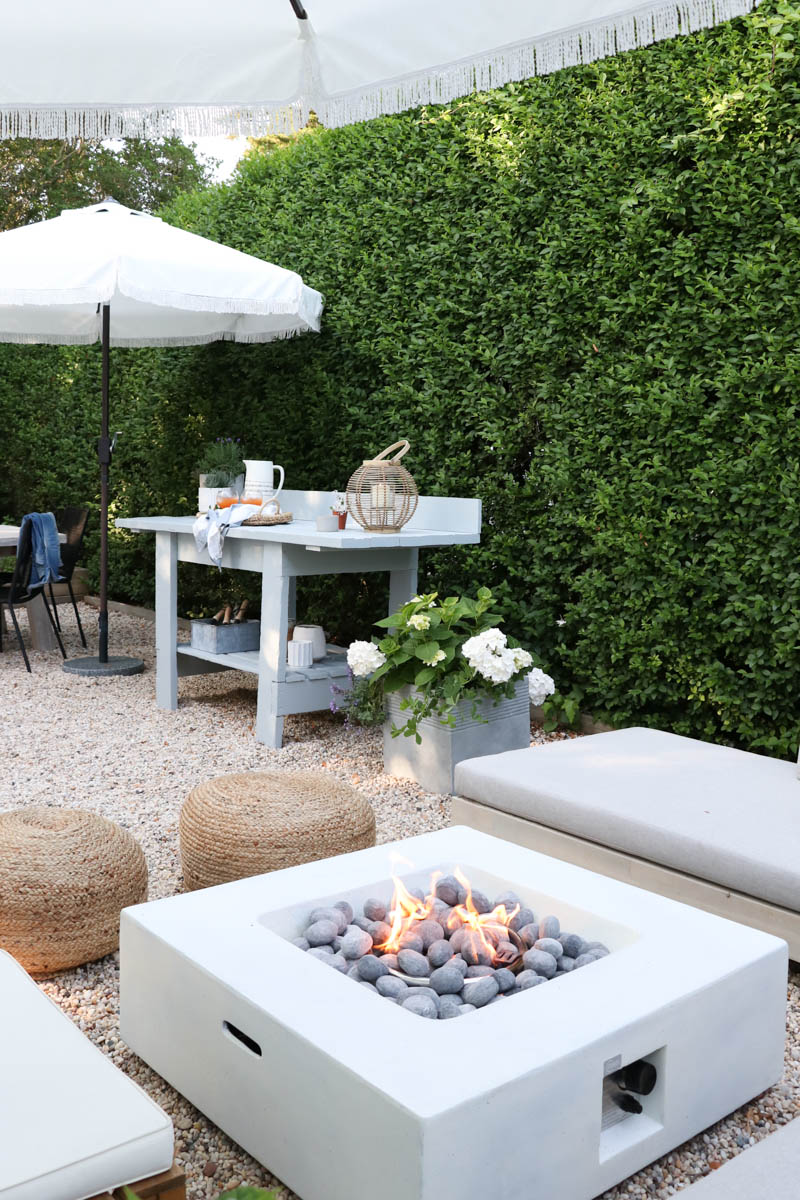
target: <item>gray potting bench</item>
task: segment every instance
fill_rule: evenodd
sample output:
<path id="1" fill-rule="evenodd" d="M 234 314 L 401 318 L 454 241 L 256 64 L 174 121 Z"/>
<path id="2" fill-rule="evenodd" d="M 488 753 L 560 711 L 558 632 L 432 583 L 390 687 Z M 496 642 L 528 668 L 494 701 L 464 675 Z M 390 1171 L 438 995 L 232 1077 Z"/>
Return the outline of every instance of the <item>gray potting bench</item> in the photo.
<path id="1" fill-rule="evenodd" d="M 329 513 L 337 493 L 285 491 L 279 496 L 284 510 L 294 515 L 292 524 L 269 527 L 239 527 L 230 530 L 225 540 L 222 566 L 262 573 L 260 649 L 220 656 L 177 641 L 177 565 L 180 561 L 214 566 L 206 551 L 197 552 L 192 531 L 194 517 L 153 516 L 118 519 L 118 527 L 156 534 L 156 697 L 159 708 L 178 708 L 178 676 L 231 669 L 244 670 L 258 675 L 256 739 L 272 747 L 280 748 L 286 715 L 321 710 L 329 706 L 331 681 L 348 676 L 344 649 L 330 646 L 326 657 L 309 668 L 286 668 L 288 622 L 295 610 L 295 579 L 300 576 L 387 571 L 390 577 L 390 613 L 416 594 L 419 548 L 480 542 L 481 500 L 421 496 L 413 519 L 397 533 L 368 533 L 349 520 L 346 530 L 328 533 L 316 531 L 315 516 Z"/>

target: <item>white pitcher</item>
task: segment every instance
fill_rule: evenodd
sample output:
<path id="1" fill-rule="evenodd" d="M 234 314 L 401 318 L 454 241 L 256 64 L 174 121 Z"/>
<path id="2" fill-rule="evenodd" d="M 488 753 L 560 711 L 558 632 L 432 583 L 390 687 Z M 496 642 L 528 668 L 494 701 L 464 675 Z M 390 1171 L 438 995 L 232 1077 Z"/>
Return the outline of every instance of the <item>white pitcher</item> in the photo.
<path id="1" fill-rule="evenodd" d="M 275 499 L 281 491 L 284 483 L 284 471 L 283 467 L 270 461 L 260 460 L 243 460 L 246 468 L 245 493 L 261 491 L 264 499 Z M 276 471 L 280 473 L 280 481 L 276 489 L 274 481 Z"/>

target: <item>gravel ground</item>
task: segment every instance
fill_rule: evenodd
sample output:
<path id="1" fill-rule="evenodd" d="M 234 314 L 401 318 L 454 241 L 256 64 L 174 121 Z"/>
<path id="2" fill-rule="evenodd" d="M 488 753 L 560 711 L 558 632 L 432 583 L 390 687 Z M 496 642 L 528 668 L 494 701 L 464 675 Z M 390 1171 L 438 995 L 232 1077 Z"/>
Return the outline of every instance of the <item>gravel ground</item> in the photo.
<path id="1" fill-rule="evenodd" d="M 255 678 L 238 673 L 191 677 L 181 682 L 181 706 L 175 714 L 158 710 L 154 704 L 153 627 L 142 620 L 111 613 L 111 651 L 144 658 L 146 673 L 134 678 L 97 681 L 63 674 L 58 653 L 32 653 L 33 675 L 27 675 L 12 636 L 0 658 L 0 686 L 9 714 L 0 733 L 1 756 L 7 767 L 0 784 L 0 810 L 38 804 L 78 806 L 104 814 L 135 834 L 144 848 L 150 870 L 150 898 L 172 895 L 181 888 L 177 825 L 180 807 L 190 788 L 211 775 L 277 765 L 284 768 L 323 767 L 366 793 L 375 808 L 380 843 L 447 826 L 449 798 L 425 793 L 413 783 L 386 776 L 382 771 L 380 736 L 373 732 L 346 733 L 327 713 L 287 719 L 283 750 L 273 751 L 254 742 Z M 118 1034 L 118 962 L 115 955 L 44 981 L 42 988 L 88 1036 L 169 1113 L 175 1125 L 178 1158 L 188 1175 L 188 1200 L 205 1200 L 239 1184 L 274 1186 L 280 1200 L 291 1200 L 292 1194 L 129 1051 Z M 800 1114 L 800 973 L 790 977 L 787 1050 L 783 1081 L 746 1106 L 604 1195 L 603 1200 L 671 1196 Z M 72 612 L 61 609 L 68 656 L 82 653 Z M 82 617 L 87 633 L 95 629 L 95 611 L 83 604 Z M 532 743 L 541 744 L 549 738 L 534 726 Z"/>

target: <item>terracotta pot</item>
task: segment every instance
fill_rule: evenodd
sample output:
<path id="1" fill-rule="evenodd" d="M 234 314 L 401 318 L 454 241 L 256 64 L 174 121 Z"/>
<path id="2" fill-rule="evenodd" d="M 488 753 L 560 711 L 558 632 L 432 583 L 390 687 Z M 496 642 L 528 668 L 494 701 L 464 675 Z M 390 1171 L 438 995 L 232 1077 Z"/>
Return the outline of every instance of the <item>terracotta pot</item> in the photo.
<path id="1" fill-rule="evenodd" d="M 338 521 L 338 526 L 339 530 L 345 529 L 347 521 L 348 513 L 344 512 L 345 513 L 337 513 Z"/>

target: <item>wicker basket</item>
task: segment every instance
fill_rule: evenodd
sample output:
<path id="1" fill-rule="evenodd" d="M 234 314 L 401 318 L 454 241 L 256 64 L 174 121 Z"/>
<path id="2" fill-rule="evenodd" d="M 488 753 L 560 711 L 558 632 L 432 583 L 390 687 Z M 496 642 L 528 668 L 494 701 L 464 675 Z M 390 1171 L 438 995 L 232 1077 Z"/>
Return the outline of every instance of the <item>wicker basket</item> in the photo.
<path id="1" fill-rule="evenodd" d="M 375 819 L 371 806 L 361 794 L 326 772 L 256 771 L 219 777 L 198 785 L 185 801 L 179 818 L 180 848 L 186 889 L 194 890 L 375 845 Z"/>
<path id="2" fill-rule="evenodd" d="M 395 532 L 403 527 L 413 516 L 418 502 L 418 491 L 412 475 L 398 462 L 410 448 L 408 440 L 401 440 L 389 447 L 374 459 L 364 461 L 349 480 L 346 491 L 347 508 L 359 525 L 370 532 Z M 392 459 L 386 459 L 393 451 L 398 451 Z"/>
<path id="3" fill-rule="evenodd" d="M 89 812 L 68 808 L 33 807 L 0 814 L 0 947 L 8 951 L 33 975 L 47 974 L 100 958 L 118 948 L 120 909 L 147 899 L 148 874 L 142 849 L 132 835 L 105 818 Z"/>

